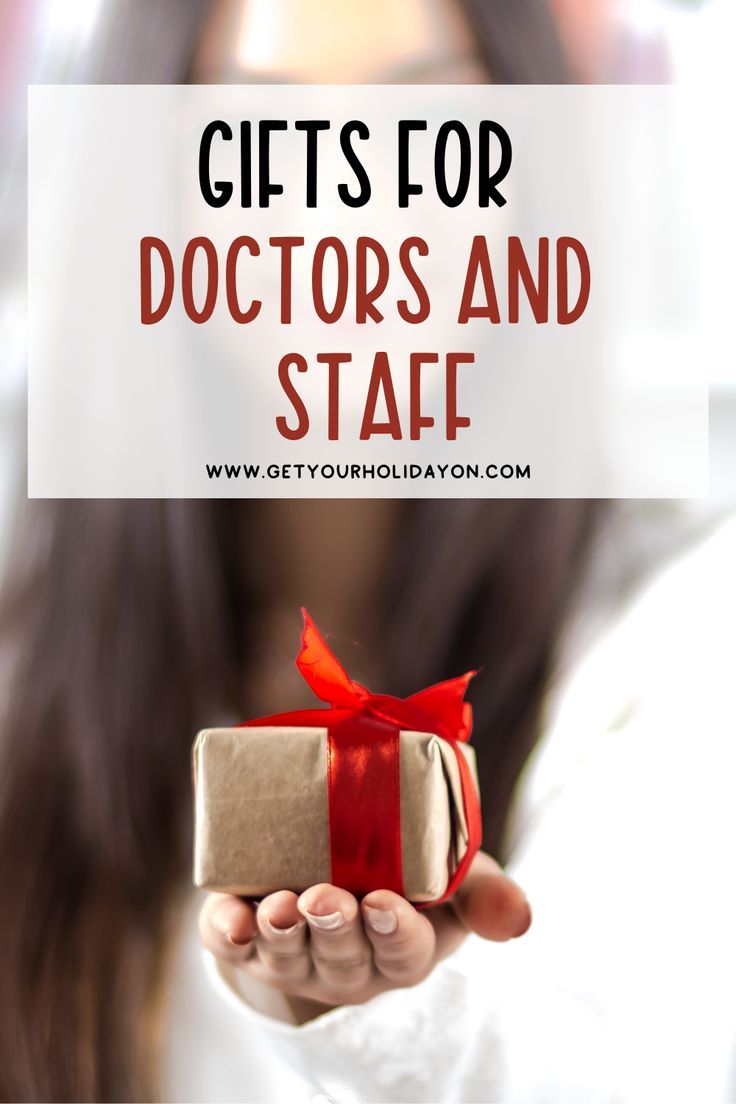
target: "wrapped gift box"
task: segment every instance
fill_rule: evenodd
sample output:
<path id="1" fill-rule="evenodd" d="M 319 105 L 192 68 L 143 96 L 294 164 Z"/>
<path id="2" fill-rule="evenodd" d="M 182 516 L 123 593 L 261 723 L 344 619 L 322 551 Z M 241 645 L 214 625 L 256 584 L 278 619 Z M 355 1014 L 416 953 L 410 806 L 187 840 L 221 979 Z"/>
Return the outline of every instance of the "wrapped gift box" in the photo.
<path id="1" fill-rule="evenodd" d="M 257 898 L 283 888 L 299 892 L 317 883 L 332 882 L 360 895 L 377 888 L 392 889 L 419 904 L 437 903 L 455 892 L 480 844 L 480 817 L 474 754 L 467 742 L 471 726 L 470 706 L 462 699 L 471 674 L 439 684 L 406 699 L 374 694 L 349 678 L 306 613 L 298 668 L 326 708 L 272 715 L 240 726 L 202 730 L 194 745 L 195 826 L 194 882 L 203 888 Z"/>
<path id="2" fill-rule="evenodd" d="M 327 784 L 327 727 L 249 727 L 204 729 L 197 738 L 194 753 L 196 804 L 195 884 L 208 889 L 258 898 L 283 887 L 299 892 L 311 885 L 332 881 Z M 399 740 L 401 854 L 404 895 L 414 902 L 426 902 L 442 897 L 468 846 L 468 827 L 463 804 L 459 767 L 451 747 L 435 734 L 401 730 Z M 460 749 L 475 775 L 474 752 L 464 743 Z M 365 888 L 383 888 L 368 881 Z"/>

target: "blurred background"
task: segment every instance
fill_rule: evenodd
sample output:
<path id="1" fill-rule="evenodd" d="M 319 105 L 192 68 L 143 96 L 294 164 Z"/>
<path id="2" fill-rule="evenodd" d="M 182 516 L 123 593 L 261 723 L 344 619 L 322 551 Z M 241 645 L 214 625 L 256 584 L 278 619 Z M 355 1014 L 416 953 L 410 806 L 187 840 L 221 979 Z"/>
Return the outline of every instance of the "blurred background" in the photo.
<path id="1" fill-rule="evenodd" d="M 122 81 L 155 83 L 181 79 L 181 73 L 167 72 L 167 59 L 185 54 L 188 42 L 196 33 L 206 0 L 0 0 L 0 566 L 11 530 L 14 504 L 23 490 L 24 470 L 26 331 L 26 87 L 33 83 L 115 82 Z M 728 81 L 733 65 L 731 53 L 736 36 L 736 2 L 732 0 L 554 0 L 555 17 L 574 72 L 581 82 L 698 84 Z M 708 502 L 636 506 L 636 548 L 667 546 L 690 518 L 728 509 L 736 502 L 736 364 L 731 350 L 708 369 L 711 382 L 711 493 Z M 146 18 L 137 22 L 146 32 L 121 46 L 115 29 L 142 5 Z M 727 272 L 723 279 L 733 284 L 733 273 Z"/>

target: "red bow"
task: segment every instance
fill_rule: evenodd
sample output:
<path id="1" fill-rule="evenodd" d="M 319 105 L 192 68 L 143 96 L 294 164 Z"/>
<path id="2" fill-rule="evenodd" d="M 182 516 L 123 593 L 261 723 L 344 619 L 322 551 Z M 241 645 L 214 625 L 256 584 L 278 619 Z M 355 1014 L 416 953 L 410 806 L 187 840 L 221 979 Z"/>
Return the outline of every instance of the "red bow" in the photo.
<path id="1" fill-rule="evenodd" d="M 329 707 L 276 714 L 247 722 L 248 726 L 281 725 L 328 728 L 328 804 L 330 831 L 331 881 L 360 895 L 377 888 L 389 888 L 403 895 L 399 774 L 399 733 L 402 729 L 436 734 L 453 748 L 458 764 L 469 843 L 441 898 L 427 904 L 440 904 L 457 890 L 480 846 L 482 832 L 478 796 L 470 769 L 457 744 L 468 740 L 472 727 L 472 707 L 463 697 L 474 672 L 431 686 L 405 699 L 373 693 L 350 677 L 329 648 L 307 611 L 303 609 L 304 626 L 297 667 L 310 688 Z"/>

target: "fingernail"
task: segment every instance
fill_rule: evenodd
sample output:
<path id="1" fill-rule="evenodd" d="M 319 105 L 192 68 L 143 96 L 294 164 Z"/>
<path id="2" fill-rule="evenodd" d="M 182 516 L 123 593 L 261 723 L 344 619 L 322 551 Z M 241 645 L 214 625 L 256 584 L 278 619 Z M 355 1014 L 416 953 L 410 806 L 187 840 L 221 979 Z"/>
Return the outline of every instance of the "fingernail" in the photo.
<path id="1" fill-rule="evenodd" d="M 326 915 L 317 915 L 306 911 L 306 916 L 310 925 L 315 927 L 320 930 L 329 931 L 338 929 L 343 925 L 345 917 L 339 910 Z"/>
<path id="2" fill-rule="evenodd" d="M 227 938 L 230 943 L 235 946 L 242 946 L 249 942 L 248 938 L 241 940 L 236 938 L 232 933 L 232 924 L 230 919 L 227 914 L 219 915 L 216 912 L 212 921 L 213 925 L 218 932 Z"/>
<path id="3" fill-rule="evenodd" d="M 290 935 L 298 928 L 299 924 L 295 923 L 286 928 L 278 927 L 273 924 L 268 916 L 263 916 L 263 922 L 265 927 L 269 933 L 278 937 Z"/>
<path id="4" fill-rule="evenodd" d="M 231 933 L 227 933 L 227 937 L 230 943 L 234 946 L 239 947 L 247 945 L 251 940 L 247 937 L 243 939 L 238 939 L 234 937 Z"/>
<path id="5" fill-rule="evenodd" d="M 364 906 L 364 914 L 366 921 L 371 928 L 378 933 L 383 934 L 389 934 L 396 930 L 398 923 L 398 918 L 396 912 L 389 910 L 372 908 L 368 906 Z"/>
<path id="6" fill-rule="evenodd" d="M 214 924 L 215 928 L 234 946 L 239 947 L 245 945 L 250 941 L 248 937 L 241 939 L 235 937 L 232 932 L 228 923 L 215 921 Z"/>

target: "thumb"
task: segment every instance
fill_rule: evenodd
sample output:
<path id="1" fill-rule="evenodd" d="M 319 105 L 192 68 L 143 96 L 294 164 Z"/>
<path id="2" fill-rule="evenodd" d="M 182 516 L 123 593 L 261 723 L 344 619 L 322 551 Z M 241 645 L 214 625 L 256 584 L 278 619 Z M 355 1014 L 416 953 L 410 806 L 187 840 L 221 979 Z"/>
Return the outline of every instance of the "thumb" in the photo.
<path id="1" fill-rule="evenodd" d="M 506 876 L 499 865 L 487 854 L 480 852 L 473 861 L 469 872 L 451 903 L 458 918 L 466 929 L 477 934 L 483 938 L 495 941 L 504 941 L 521 936 L 527 931 L 531 923 L 531 908 L 523 891 L 513 880 Z"/>

